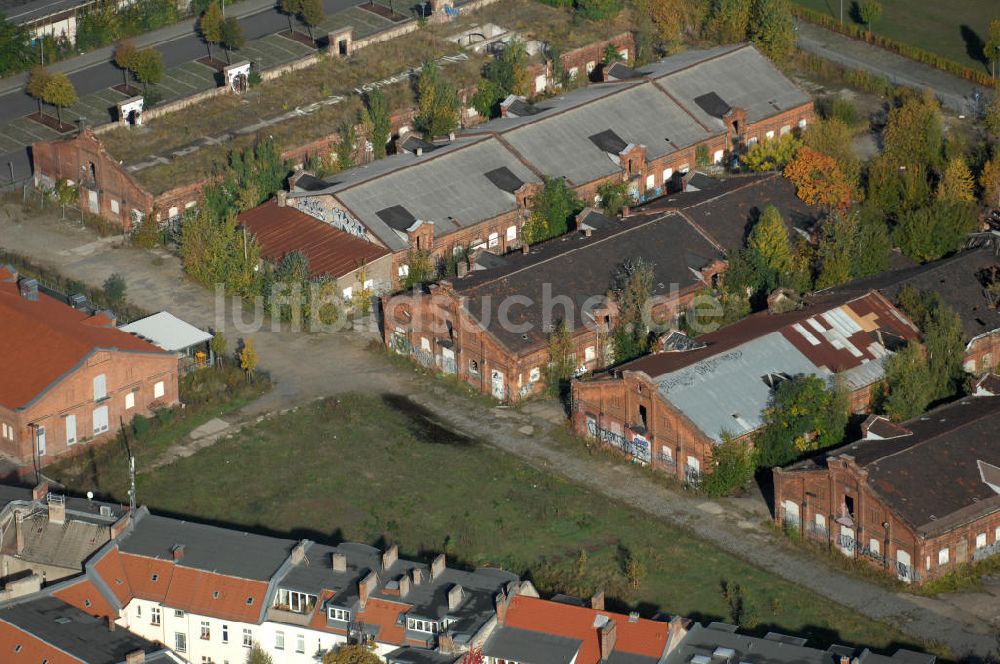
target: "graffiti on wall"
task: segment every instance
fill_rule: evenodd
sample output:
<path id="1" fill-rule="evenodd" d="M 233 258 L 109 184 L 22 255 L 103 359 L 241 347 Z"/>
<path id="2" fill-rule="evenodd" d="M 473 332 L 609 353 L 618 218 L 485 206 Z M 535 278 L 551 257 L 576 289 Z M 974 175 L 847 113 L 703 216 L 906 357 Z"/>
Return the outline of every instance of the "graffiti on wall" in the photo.
<path id="1" fill-rule="evenodd" d="M 635 436 L 631 440 L 622 434 L 598 426 L 596 421 L 588 417 L 587 421 L 588 433 L 599 440 L 620 450 L 626 454 L 644 463 L 649 463 L 651 459 L 651 447 L 649 442 L 640 436 Z"/>

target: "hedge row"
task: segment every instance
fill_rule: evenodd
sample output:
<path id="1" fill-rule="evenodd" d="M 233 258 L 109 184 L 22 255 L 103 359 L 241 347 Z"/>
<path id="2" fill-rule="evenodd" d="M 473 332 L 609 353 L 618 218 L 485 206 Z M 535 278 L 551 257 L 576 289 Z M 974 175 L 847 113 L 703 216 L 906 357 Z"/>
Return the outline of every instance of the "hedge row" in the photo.
<path id="1" fill-rule="evenodd" d="M 822 27 L 874 45 L 981 85 L 991 87 L 997 84 L 996 80 L 985 72 L 980 72 L 941 56 L 911 45 L 880 35 L 870 33 L 854 23 L 841 24 L 839 20 L 823 12 L 792 4 L 791 8 L 793 15 Z"/>

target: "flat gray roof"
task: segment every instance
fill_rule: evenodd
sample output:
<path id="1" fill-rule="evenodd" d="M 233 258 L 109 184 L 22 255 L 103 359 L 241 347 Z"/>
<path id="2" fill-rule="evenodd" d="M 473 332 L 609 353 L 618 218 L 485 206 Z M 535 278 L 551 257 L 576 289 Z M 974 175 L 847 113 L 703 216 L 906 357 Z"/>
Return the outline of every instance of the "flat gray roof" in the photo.
<path id="1" fill-rule="evenodd" d="M 499 627 L 488 639 L 482 649 L 484 656 L 517 662 L 521 664 L 570 664 L 576 656 L 582 644 L 580 640 L 539 632 L 510 627 Z"/>

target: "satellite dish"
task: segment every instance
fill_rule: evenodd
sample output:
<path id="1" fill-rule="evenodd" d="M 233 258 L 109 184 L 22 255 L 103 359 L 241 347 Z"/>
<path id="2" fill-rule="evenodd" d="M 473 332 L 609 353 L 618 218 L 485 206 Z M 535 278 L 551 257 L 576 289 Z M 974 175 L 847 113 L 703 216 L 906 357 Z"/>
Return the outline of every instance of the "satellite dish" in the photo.
<path id="1" fill-rule="evenodd" d="M 94 495 L 93 491 L 88 491 L 86 495 L 88 500 L 90 500 L 92 501 L 94 497 Z"/>

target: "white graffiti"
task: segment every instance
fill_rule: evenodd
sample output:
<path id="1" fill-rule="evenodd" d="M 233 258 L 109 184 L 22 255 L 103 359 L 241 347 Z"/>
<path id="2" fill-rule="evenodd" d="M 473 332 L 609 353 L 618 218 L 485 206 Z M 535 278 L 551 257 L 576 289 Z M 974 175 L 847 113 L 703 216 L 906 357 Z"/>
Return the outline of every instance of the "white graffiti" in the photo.
<path id="1" fill-rule="evenodd" d="M 404 71 L 378 81 L 370 82 L 353 90 L 356 94 L 361 95 L 372 90 L 408 80 L 415 77 L 419 74 L 420 67 L 411 67 Z M 458 53 L 458 54 L 442 56 L 435 61 L 439 64 L 443 65 L 466 61 L 470 58 L 466 53 Z"/>
<path id="2" fill-rule="evenodd" d="M 324 205 L 318 200 L 313 198 L 300 198 L 297 208 L 311 216 L 359 238 L 368 240 L 365 227 L 346 212 L 338 208 L 331 208 Z"/>

